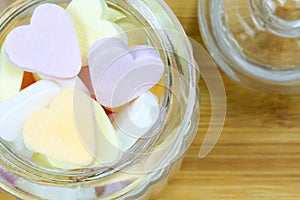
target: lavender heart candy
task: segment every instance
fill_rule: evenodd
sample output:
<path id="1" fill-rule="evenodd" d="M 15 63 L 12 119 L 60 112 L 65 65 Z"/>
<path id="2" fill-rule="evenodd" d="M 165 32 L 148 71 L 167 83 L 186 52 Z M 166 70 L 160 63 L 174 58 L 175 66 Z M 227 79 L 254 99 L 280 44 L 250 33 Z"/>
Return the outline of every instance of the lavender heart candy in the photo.
<path id="1" fill-rule="evenodd" d="M 164 64 L 155 48 L 151 46 L 139 46 L 133 49 L 129 50 L 125 43 L 117 38 L 105 38 L 107 39 L 100 40 L 95 43 L 91 49 L 89 57 L 89 64 L 93 88 L 98 102 L 102 105 L 109 108 L 118 108 L 130 102 L 154 86 L 161 78 L 164 71 Z"/>
<path id="2" fill-rule="evenodd" d="M 17 27 L 9 33 L 6 40 L 5 51 L 7 57 L 12 64 L 25 71 L 37 73 L 56 78 L 69 78 L 73 77 L 79 73 L 81 66 L 81 56 L 78 42 L 75 30 L 70 15 L 62 8 L 54 4 L 42 4 L 36 8 L 32 16 L 30 24 Z"/>

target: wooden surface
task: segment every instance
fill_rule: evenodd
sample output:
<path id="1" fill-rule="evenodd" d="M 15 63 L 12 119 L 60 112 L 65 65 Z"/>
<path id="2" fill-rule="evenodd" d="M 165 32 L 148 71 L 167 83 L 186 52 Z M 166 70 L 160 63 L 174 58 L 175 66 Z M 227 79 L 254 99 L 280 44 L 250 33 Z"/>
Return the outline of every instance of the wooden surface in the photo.
<path id="1" fill-rule="evenodd" d="M 258 200 L 296 200 L 300 199 L 300 95 L 288 96 L 251 92 L 242 88 L 223 75 L 226 88 L 228 103 L 228 108 L 226 122 L 222 135 L 217 145 L 209 156 L 201 160 L 197 157 L 200 146 L 210 120 L 210 99 L 205 85 L 202 80 L 200 84 L 202 97 L 201 108 L 201 118 L 197 136 L 193 144 L 187 153 L 180 172 L 157 199 L 162 200 L 181 200 L 185 199 L 218 200 Z M 188 35 L 200 42 L 197 18 L 197 0 L 166 0 L 181 21 Z M 11 199 L 0 192 L 0 200 Z"/>
<path id="2" fill-rule="evenodd" d="M 219 141 L 210 155 L 204 159 L 200 160 L 197 156 L 203 137 L 206 132 L 210 118 L 210 100 L 203 80 L 200 84 L 202 97 L 201 108 L 201 117 L 198 134 L 193 144 L 187 153 L 180 172 L 159 197 L 158 200 L 165 200 L 169 199 L 178 200 L 185 199 L 194 200 L 228 200 L 296 200 L 300 199 L 300 95 L 287 96 L 279 95 L 258 93 L 246 90 L 242 88 L 225 76 L 224 79 L 228 101 L 228 108 L 225 126 Z M 200 42 L 197 18 L 197 0 L 191 0 L 183 1 L 181 0 L 166 0 L 181 21 L 188 35 Z"/>

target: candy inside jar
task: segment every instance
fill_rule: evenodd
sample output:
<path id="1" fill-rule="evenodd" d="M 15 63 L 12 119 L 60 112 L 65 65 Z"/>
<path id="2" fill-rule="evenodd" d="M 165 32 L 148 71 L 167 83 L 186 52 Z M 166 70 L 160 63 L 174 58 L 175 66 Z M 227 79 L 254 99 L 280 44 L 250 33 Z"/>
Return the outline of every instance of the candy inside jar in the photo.
<path id="1" fill-rule="evenodd" d="M 183 155 L 191 143 L 197 127 L 198 111 L 196 70 L 191 48 L 179 22 L 164 2 L 155 0 L 148 1 L 90 0 L 56 0 L 50 1 L 27 0 L 16 2 L 0 16 L 1 57 L 0 62 L 0 137 L 0 176 L 1 188 L 22 199 L 93 199 L 104 198 L 109 199 L 124 198 L 137 199 L 152 196 L 151 188 L 158 183 L 166 184 L 174 170 L 178 170 Z M 162 184 L 156 186 L 161 189 Z"/>
<path id="2" fill-rule="evenodd" d="M 134 23 L 130 23 L 128 17 L 113 9 L 108 7 L 105 1 L 93 0 L 89 1 L 73 0 L 66 6 L 46 3 L 36 6 L 32 13 L 28 24 L 20 25 L 13 28 L 6 35 L 1 49 L 0 78 L 0 92 L 1 96 L 0 107 L 0 136 L 4 143 L 22 159 L 39 167 L 53 170 L 78 170 L 86 168 L 105 167 L 110 167 L 121 161 L 124 155 L 134 144 L 151 130 L 160 117 L 162 109 L 159 104 L 159 100 L 163 94 L 162 89 L 158 89 L 164 72 L 164 63 L 157 49 L 146 43 L 146 36 L 140 29 L 137 34 L 140 38 L 134 38 L 134 43 L 128 30 L 138 26 Z"/>

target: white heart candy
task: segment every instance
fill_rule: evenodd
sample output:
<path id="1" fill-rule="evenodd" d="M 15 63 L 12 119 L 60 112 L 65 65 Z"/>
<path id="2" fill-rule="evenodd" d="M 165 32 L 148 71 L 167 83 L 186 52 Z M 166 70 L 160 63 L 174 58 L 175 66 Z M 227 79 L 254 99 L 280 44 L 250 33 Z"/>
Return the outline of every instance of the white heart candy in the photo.
<path id="1" fill-rule="evenodd" d="M 160 110 L 158 103 L 158 98 L 149 91 L 143 94 L 125 109 L 118 113 L 113 124 L 116 130 L 122 144 L 122 150 L 125 151 L 127 150 L 149 131 L 158 119 L 159 118 Z"/>
<path id="2" fill-rule="evenodd" d="M 48 77 L 40 74 L 36 74 L 35 77 L 41 80 L 50 80 L 54 82 L 60 86 L 61 88 L 62 89 L 73 88 L 77 90 L 79 90 L 90 96 L 91 95 L 88 89 L 83 82 L 78 76 L 72 77 L 74 78 L 64 79 L 60 79 Z"/>

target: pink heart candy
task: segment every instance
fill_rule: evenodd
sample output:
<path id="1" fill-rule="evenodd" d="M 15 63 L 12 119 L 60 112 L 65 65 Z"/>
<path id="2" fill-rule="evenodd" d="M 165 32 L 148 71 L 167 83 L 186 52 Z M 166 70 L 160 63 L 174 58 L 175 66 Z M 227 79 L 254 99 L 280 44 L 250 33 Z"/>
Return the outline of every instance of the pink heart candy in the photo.
<path id="1" fill-rule="evenodd" d="M 36 8 L 32 16 L 30 24 L 17 27 L 8 34 L 5 44 L 5 50 L 7 57 L 12 64 L 26 71 L 37 73 L 56 78 L 71 78 L 78 74 L 81 68 L 81 57 L 80 50 L 76 34 L 71 17 L 69 15 L 64 9 L 54 4 L 43 4 Z"/>
<path id="2" fill-rule="evenodd" d="M 92 85 L 98 102 L 102 105 L 109 108 L 118 108 L 128 103 L 153 87 L 161 78 L 164 71 L 164 64 L 155 48 L 150 46 L 139 46 L 130 50 L 129 51 L 126 44 L 121 40 L 117 38 L 106 38 L 96 42 L 91 48 L 89 58 L 88 57 Z"/>

